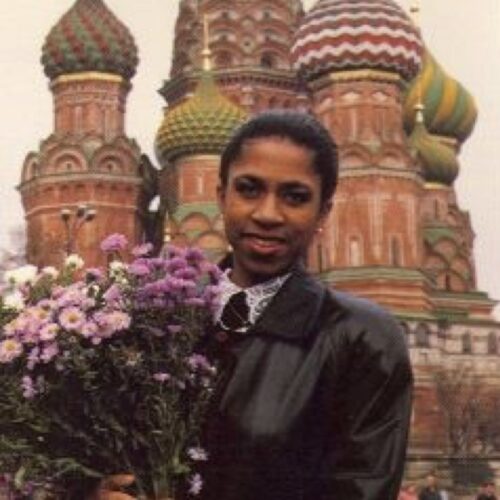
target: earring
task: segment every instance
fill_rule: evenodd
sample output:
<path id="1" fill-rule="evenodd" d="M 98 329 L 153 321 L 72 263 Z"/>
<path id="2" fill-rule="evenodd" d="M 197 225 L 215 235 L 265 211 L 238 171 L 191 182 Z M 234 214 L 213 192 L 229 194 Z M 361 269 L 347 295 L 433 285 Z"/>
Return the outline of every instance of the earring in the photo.
<path id="1" fill-rule="evenodd" d="M 317 227 L 316 229 L 316 233 L 320 235 L 321 235 L 323 231 L 323 227 L 319 226 L 321 227 Z"/>

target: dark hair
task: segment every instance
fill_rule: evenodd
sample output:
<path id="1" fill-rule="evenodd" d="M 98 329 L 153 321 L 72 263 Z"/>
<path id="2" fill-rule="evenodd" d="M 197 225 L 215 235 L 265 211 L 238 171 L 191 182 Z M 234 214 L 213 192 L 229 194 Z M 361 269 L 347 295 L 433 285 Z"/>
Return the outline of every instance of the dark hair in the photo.
<path id="1" fill-rule="evenodd" d="M 321 200 L 323 204 L 330 199 L 334 193 L 337 184 L 338 170 L 338 163 L 337 146 L 327 130 L 320 122 L 307 113 L 289 110 L 266 111 L 251 118 L 237 129 L 226 146 L 222 154 L 219 173 L 221 185 L 226 186 L 230 167 L 239 157 L 242 147 L 246 140 L 273 136 L 287 138 L 297 145 L 302 146 L 314 152 L 314 168 L 321 178 Z"/>

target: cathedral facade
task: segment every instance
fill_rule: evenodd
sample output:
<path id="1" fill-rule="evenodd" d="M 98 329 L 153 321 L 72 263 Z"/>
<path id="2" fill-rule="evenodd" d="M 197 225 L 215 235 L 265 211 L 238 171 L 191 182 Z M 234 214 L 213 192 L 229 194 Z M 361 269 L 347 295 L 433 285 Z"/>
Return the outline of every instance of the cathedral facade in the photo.
<path id="1" fill-rule="evenodd" d="M 500 385 L 500 326 L 492 317 L 493 300 L 477 288 L 473 251 L 474 233 L 468 213 L 458 204 L 454 183 L 460 169 L 460 148 L 472 132 L 478 114 L 472 96 L 440 66 L 410 16 L 393 0 L 319 0 L 306 14 L 300 0 L 181 0 L 175 28 L 171 72 L 160 91 L 167 104 L 155 141 L 158 169 L 123 132 L 126 98 L 137 63 L 137 49 L 129 31 L 108 9 L 102 0 L 77 0 L 46 37 L 42 60 L 54 98 L 55 130 L 24 161 L 20 189 L 27 220 L 29 260 L 39 265 L 57 262 L 66 246 L 60 220 L 61 211 L 82 204 L 94 207 L 98 215 L 92 225 L 82 225 L 78 249 L 90 263 L 99 263 L 97 244 L 107 232 L 118 230 L 136 242 L 148 237 L 183 245 L 196 244 L 217 259 L 227 251 L 222 222 L 215 200 L 219 156 L 232 130 L 250 115 L 266 109 L 293 108 L 312 113 L 328 128 L 339 146 L 340 178 L 332 214 L 307 254 L 308 267 L 329 285 L 376 301 L 394 312 L 406 333 L 415 373 L 416 386 L 408 474 L 417 477 L 431 470 L 449 470 L 450 443 L 444 428 L 449 425 L 436 391 L 436 370 L 465 368 L 493 387 Z M 159 210 L 152 214 L 146 209 L 153 196 L 160 196 Z"/>

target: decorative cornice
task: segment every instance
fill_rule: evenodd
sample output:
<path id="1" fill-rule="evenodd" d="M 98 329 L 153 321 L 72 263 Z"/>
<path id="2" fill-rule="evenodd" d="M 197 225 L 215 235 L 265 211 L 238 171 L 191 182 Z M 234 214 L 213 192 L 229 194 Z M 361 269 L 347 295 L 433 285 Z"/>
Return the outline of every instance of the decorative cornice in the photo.
<path id="1" fill-rule="evenodd" d="M 305 87 L 301 89 L 301 82 L 298 80 L 295 72 L 291 70 L 279 70 L 275 69 L 251 68 L 246 67 L 244 68 L 226 68 L 211 71 L 217 84 L 223 84 L 231 81 L 244 80 L 246 84 L 250 80 L 256 83 L 265 83 L 279 86 L 283 88 L 287 88 L 291 91 L 306 91 Z M 199 80 L 202 73 L 198 71 L 191 72 L 182 74 L 165 81 L 159 92 L 168 102 L 170 99 L 179 97 L 184 91 L 185 87 L 194 86 Z"/>
<path id="2" fill-rule="evenodd" d="M 409 180 L 421 184 L 422 180 L 421 176 L 419 172 L 412 171 L 405 169 L 397 169 L 386 167 L 375 167 L 368 165 L 358 167 L 344 167 L 339 169 L 339 179 L 350 178 L 369 177 L 377 176 L 390 177 Z"/>
<path id="3" fill-rule="evenodd" d="M 186 164 L 190 165 L 193 161 L 208 162 L 217 162 L 217 167 L 220 160 L 220 155 L 214 154 L 202 154 L 196 153 L 189 156 L 185 156 L 176 160 L 175 164 L 177 167 L 181 167 Z"/>
<path id="4" fill-rule="evenodd" d="M 425 189 L 431 191 L 443 191 L 447 192 L 452 191 L 452 187 L 443 184 L 432 182 L 425 182 L 424 185 Z"/>
<path id="5" fill-rule="evenodd" d="M 320 277 L 323 281 L 334 282 L 350 281 L 355 280 L 364 281 L 368 279 L 373 280 L 386 280 L 384 279 L 403 281 L 412 281 L 417 283 L 424 282 L 430 282 L 420 269 L 399 268 L 380 266 L 370 266 L 368 267 L 355 267 L 336 269 L 322 273 Z"/>
<path id="6" fill-rule="evenodd" d="M 51 88 L 58 84 L 75 82 L 90 81 L 103 81 L 115 83 L 126 83 L 125 78 L 119 75 L 110 73 L 104 73 L 93 71 L 87 71 L 78 73 L 61 75 L 55 78 L 51 83 Z"/>
<path id="7" fill-rule="evenodd" d="M 316 91 L 333 83 L 342 83 L 358 81 L 369 81 L 395 84 L 402 88 L 404 83 L 401 77 L 395 73 L 378 70 L 362 69 L 363 70 L 341 71 L 333 71 L 314 80 L 309 83 L 311 90 Z"/>
<path id="8" fill-rule="evenodd" d="M 26 218 L 32 217 L 42 213 L 53 212 L 57 212 L 59 213 L 61 209 L 66 208 L 73 209 L 76 203 L 65 203 L 61 204 L 54 204 L 40 205 L 33 209 L 26 212 L 25 214 Z M 139 211 L 137 204 L 117 203 L 113 203 L 96 200 L 92 200 L 88 203 L 94 208 L 102 209 L 105 208 L 110 208 L 119 210 L 122 212 L 125 210 L 135 213 Z"/>
<path id="9" fill-rule="evenodd" d="M 438 300 L 443 303 L 448 302 L 478 303 L 481 302 L 490 305 L 496 305 L 499 301 L 491 299 L 486 292 L 477 291 L 464 293 L 456 292 L 451 292 L 437 291 L 432 293 L 432 297 L 434 300 Z"/>
<path id="10" fill-rule="evenodd" d="M 67 173 L 58 173 L 45 175 L 31 179 L 25 182 L 22 182 L 15 188 L 22 193 L 32 188 L 43 185 L 50 184 L 60 184 L 80 182 L 101 181 L 123 184 L 141 185 L 143 181 L 142 179 L 136 176 L 128 175 L 122 173 L 118 174 L 112 174 L 87 171 L 69 174 Z"/>

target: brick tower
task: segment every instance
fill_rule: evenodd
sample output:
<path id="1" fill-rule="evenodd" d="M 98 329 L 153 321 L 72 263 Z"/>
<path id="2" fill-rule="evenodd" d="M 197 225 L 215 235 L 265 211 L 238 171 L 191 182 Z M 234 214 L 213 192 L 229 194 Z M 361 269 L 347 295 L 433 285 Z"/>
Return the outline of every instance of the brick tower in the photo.
<path id="1" fill-rule="evenodd" d="M 220 92 L 215 81 L 211 60 L 212 54 L 208 44 L 209 37 L 208 16 L 204 16 L 204 44 L 202 52 L 202 71 L 196 88 L 193 95 L 166 110 L 164 119 L 158 131 L 155 145 L 158 159 L 163 168 L 162 177 L 165 181 L 163 185 L 163 197 L 168 199 L 166 205 L 169 213 L 167 229 L 168 239 L 176 244 L 183 245 L 189 244 L 199 246 L 215 259 L 222 257 L 227 250 L 227 245 L 223 231 L 223 226 L 216 201 L 216 187 L 218 182 L 219 159 L 224 146 L 233 130 L 247 118 L 247 112 Z"/>
<path id="2" fill-rule="evenodd" d="M 265 109 L 290 107 L 306 109 L 308 105 L 307 96 L 291 65 L 290 48 L 294 33 L 303 15 L 302 2 L 298 0 L 275 0 L 271 2 L 259 0 L 233 0 L 229 2 L 219 2 L 211 0 L 181 0 L 175 31 L 174 47 L 170 77 L 160 92 L 171 106 L 192 93 L 198 81 L 201 64 L 201 54 L 203 35 L 202 18 L 206 16 L 210 25 L 209 45 L 213 53 L 213 77 L 225 95 L 251 112 L 257 112 Z"/>
<path id="3" fill-rule="evenodd" d="M 48 138 L 42 141 L 38 151 L 29 153 L 25 159 L 19 188 L 27 222 L 27 259 L 37 265 L 60 264 L 65 252 L 78 252 L 90 266 L 100 262 L 99 242 L 109 233 L 119 231 L 133 241 L 141 239 L 140 204 L 142 184 L 140 169 L 140 151 L 136 142 L 125 135 L 124 125 L 126 98 L 131 87 L 130 82 L 138 62 L 136 45 L 129 31 L 100 0 L 78 0 L 50 31 L 43 48 L 42 63 L 49 79 L 54 105 L 54 129 Z M 86 223 L 89 208 L 95 211 L 95 221 Z"/>
<path id="4" fill-rule="evenodd" d="M 407 147 L 401 106 L 403 85 L 417 74 L 421 59 L 422 43 L 418 32 L 403 10 L 391 0 L 372 1 L 370 9 L 363 3 L 340 0 L 322 0 L 316 4 L 304 19 L 296 35 L 292 56 L 296 67 L 307 81 L 312 97 L 313 111 L 331 132 L 338 144 L 340 155 L 340 179 L 333 212 L 317 244 L 321 249 L 311 254 L 312 264 L 324 273 L 325 279 L 335 283 L 337 288 L 349 290 L 372 299 L 394 310 L 429 311 L 430 305 L 426 292 L 426 278 L 419 268 L 422 257 L 422 238 L 419 214 L 423 185 L 419 167 Z"/>

